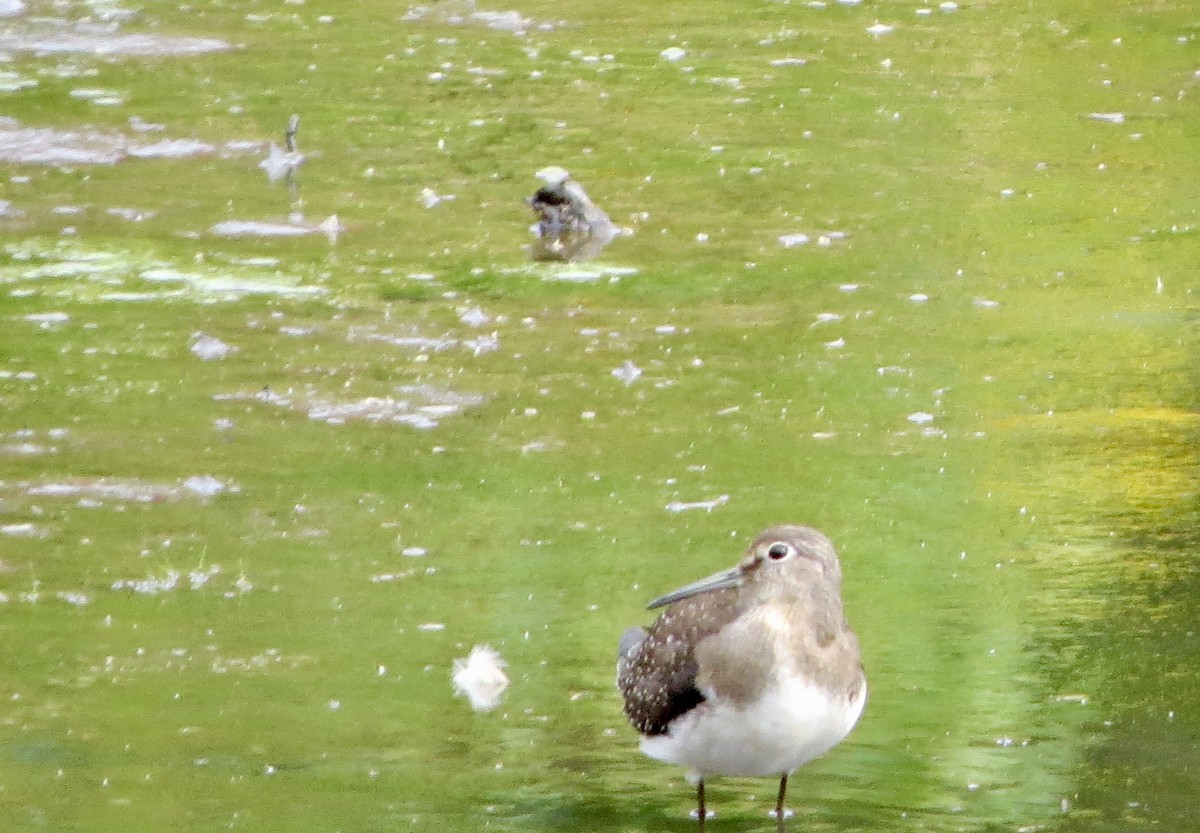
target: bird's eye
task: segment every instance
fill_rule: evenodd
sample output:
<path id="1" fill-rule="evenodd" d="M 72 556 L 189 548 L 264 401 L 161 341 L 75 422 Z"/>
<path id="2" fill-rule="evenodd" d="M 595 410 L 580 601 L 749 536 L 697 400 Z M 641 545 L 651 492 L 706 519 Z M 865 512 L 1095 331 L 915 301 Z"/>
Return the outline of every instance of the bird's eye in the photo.
<path id="1" fill-rule="evenodd" d="M 768 557 L 776 561 L 780 561 L 792 555 L 794 551 L 792 546 L 783 542 L 775 542 L 767 550 Z"/>

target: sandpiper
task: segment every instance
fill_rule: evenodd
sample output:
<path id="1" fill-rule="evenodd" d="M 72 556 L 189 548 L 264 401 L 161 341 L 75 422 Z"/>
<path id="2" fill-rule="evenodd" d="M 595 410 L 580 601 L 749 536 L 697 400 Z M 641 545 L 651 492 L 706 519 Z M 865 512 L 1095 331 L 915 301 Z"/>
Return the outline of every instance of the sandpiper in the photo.
<path id="1" fill-rule="evenodd" d="M 590 198 L 581 184 L 572 178 L 568 171 L 558 166 L 549 166 L 537 171 L 536 176 L 544 183 L 527 202 L 539 219 L 531 229 L 538 239 L 531 252 L 536 260 L 575 261 L 593 258 L 619 234 L 619 230 L 606 214 Z"/>
<path id="2" fill-rule="evenodd" d="M 647 608 L 667 607 L 650 629 L 630 627 L 620 639 L 617 684 L 624 698 L 624 712 L 641 735 L 641 750 L 650 757 L 687 767 L 697 787 L 697 819 L 702 831 L 706 816 L 704 780 L 715 775 L 780 777 L 775 813 L 779 831 L 784 831 L 784 802 L 789 773 L 839 744 L 856 724 L 865 704 L 867 689 L 858 642 L 843 614 L 840 565 L 831 541 L 815 528 L 779 524 L 757 536 L 738 565 L 653 600 Z"/>
<path id="3" fill-rule="evenodd" d="M 538 170 L 537 177 L 545 182 L 527 202 L 530 207 L 539 217 L 534 232 L 541 238 L 556 237 L 568 234 L 584 234 L 588 232 L 588 222 L 586 205 L 576 192 L 578 188 L 571 179 L 569 173 L 561 167 L 552 166 Z"/>

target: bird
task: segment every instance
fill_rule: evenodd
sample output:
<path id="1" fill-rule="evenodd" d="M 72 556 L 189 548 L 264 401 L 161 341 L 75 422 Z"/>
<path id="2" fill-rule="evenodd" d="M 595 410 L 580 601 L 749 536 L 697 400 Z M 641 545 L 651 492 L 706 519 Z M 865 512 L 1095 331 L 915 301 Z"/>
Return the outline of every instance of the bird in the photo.
<path id="1" fill-rule="evenodd" d="M 587 197 L 571 178 L 569 172 L 559 166 L 551 166 L 537 171 L 537 177 L 545 183 L 528 199 L 528 204 L 538 217 L 534 233 L 541 238 L 548 238 L 571 234 L 586 234 L 589 230 L 585 201 Z"/>
<path id="2" fill-rule="evenodd" d="M 538 219 L 531 229 L 537 239 L 531 251 L 535 260 L 562 261 L 588 260 L 597 256 L 620 232 L 605 212 L 593 202 L 581 184 L 565 169 L 559 166 L 548 166 L 537 171 L 535 176 L 544 183 L 526 202 Z"/>
<path id="3" fill-rule="evenodd" d="M 273 182 L 286 177 L 291 183 L 294 172 L 305 160 L 304 154 L 300 152 L 298 145 L 298 132 L 300 121 L 300 114 L 291 114 L 285 132 L 285 144 L 286 150 L 282 149 L 272 141 L 269 146 L 268 156 L 259 163 L 259 167 L 267 173 L 269 181 Z"/>
<path id="4" fill-rule="evenodd" d="M 706 815 L 704 782 L 713 776 L 777 776 L 780 783 L 774 812 L 779 832 L 784 831 L 784 802 L 790 773 L 839 744 L 857 723 L 867 699 L 867 683 L 858 641 L 844 615 L 841 593 L 841 567 L 831 540 L 816 528 L 797 525 L 775 525 L 756 536 L 737 565 L 654 599 L 647 609 L 665 608 L 650 628 L 628 627 L 619 641 L 617 686 L 624 699 L 624 714 L 641 735 L 640 750 L 653 759 L 686 767 L 696 786 L 698 830 L 703 831 Z"/>

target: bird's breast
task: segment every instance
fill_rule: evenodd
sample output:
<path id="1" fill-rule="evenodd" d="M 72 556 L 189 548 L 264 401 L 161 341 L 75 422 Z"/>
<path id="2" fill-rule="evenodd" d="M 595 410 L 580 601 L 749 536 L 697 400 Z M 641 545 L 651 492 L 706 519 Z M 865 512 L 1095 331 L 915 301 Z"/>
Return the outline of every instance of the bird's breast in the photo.
<path id="1" fill-rule="evenodd" d="M 865 688 L 854 698 L 796 678 L 776 682 L 760 693 L 757 699 L 743 704 L 714 700 L 708 701 L 674 721 L 666 734 L 642 738 L 642 749 L 649 757 L 687 767 L 703 777 L 719 775 L 750 776 L 778 775 L 790 772 L 830 750 L 846 736 L 856 723 L 865 701 Z"/>

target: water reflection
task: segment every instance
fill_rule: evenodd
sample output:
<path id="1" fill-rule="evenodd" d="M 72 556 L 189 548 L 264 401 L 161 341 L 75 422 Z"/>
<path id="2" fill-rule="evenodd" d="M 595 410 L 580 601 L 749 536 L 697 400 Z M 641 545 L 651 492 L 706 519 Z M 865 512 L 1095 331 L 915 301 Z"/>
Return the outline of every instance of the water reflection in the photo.
<path id="1" fill-rule="evenodd" d="M 1200 506 L 1195 499 L 1199 421 L 1187 410 L 1151 409 L 1102 415 L 1088 434 L 1075 433 L 1077 444 L 1061 457 L 1057 471 L 1073 478 L 1059 482 L 1056 529 L 1064 538 L 1045 566 L 1053 593 L 1047 635 L 1034 643 L 1040 655 L 1039 672 L 1047 679 L 1063 680 L 1079 692 L 1081 745 L 1072 773 L 1075 789 L 1064 803 L 1064 831 L 1114 831 L 1146 826 L 1164 830 L 1191 830 L 1200 814 L 1200 636 L 1197 632 L 1197 604 L 1200 599 Z"/>

